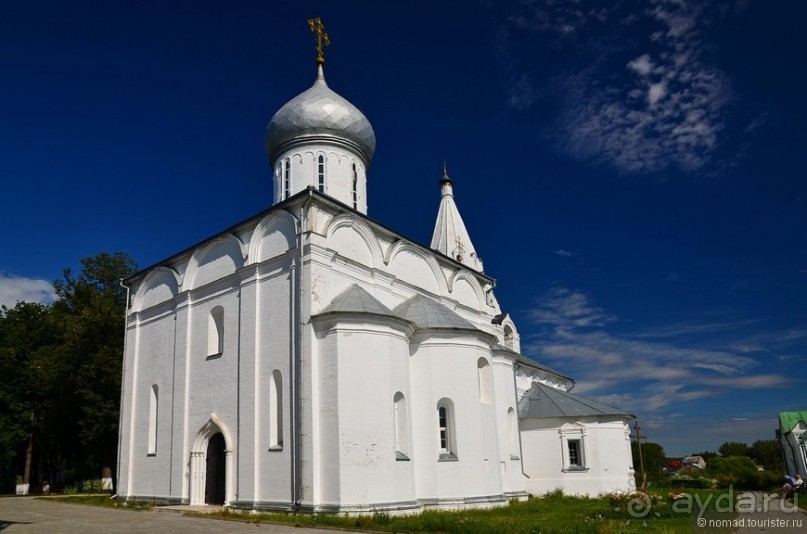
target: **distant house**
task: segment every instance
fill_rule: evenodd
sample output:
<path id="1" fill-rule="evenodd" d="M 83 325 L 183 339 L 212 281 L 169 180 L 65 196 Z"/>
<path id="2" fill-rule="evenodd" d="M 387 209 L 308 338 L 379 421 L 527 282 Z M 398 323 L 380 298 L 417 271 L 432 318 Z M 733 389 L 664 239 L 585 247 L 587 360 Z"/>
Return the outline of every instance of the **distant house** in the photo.
<path id="1" fill-rule="evenodd" d="M 682 466 L 680 470 L 681 471 L 702 470 L 706 468 L 706 462 L 702 456 L 697 455 L 695 456 L 689 456 L 685 457 L 682 461 Z"/>
<path id="2" fill-rule="evenodd" d="M 777 431 L 777 437 L 782 445 L 785 462 L 786 472 L 791 475 L 800 474 L 803 478 L 807 476 L 807 447 L 804 442 L 807 438 L 807 411 L 794 411 L 792 412 L 783 412 L 779 414 L 780 427 Z"/>

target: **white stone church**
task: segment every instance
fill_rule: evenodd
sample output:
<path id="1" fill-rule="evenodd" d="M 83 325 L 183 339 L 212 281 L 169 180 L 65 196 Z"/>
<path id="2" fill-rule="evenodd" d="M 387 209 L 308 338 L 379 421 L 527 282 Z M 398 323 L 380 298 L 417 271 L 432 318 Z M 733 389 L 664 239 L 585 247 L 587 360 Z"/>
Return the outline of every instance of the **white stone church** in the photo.
<path id="1" fill-rule="evenodd" d="M 125 280 L 131 294 L 127 316 L 117 487 L 120 498 L 179 504 L 218 504 L 246 510 L 270 509 L 321 512 L 418 511 L 428 507 L 490 506 L 559 489 L 571 495 L 634 490 L 628 413 L 570 393 L 574 380 L 521 354 L 518 331 L 512 317 L 501 308 L 455 203 L 451 178 L 445 173 L 439 183 L 441 199 L 431 246 L 420 245 L 367 215 L 367 179 L 376 141 L 370 122 L 358 109 L 327 86 L 320 61 L 314 85 L 281 107 L 267 127 L 265 146 L 274 175 L 274 205 L 260 213 Z"/>

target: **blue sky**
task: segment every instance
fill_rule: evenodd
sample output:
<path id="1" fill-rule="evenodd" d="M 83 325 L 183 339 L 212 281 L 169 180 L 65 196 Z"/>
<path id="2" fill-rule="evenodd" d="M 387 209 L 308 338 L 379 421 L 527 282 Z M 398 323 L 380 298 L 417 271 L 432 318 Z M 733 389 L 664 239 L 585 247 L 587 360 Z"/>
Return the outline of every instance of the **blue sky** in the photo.
<path id="1" fill-rule="evenodd" d="M 423 243 L 428 243 L 437 212 L 443 158 L 454 181 L 457 202 L 502 306 L 515 318 L 526 354 L 577 379 L 576 392 L 631 410 L 640 417 L 647 435 L 672 455 L 717 448 L 722 442 L 773 438 L 778 411 L 803 409 L 807 354 L 807 187 L 803 175 L 807 162 L 804 6 L 801 2 L 651 0 L 630 2 L 541 1 L 413 2 L 196 2 L 54 2 L 31 0 L 0 5 L 0 243 L 0 303 L 52 298 L 50 282 L 98 251 L 126 251 L 144 268 L 270 206 L 271 174 L 263 148 L 264 128 L 275 111 L 314 81 L 313 40 L 305 19 L 321 16 L 333 43 L 327 50 L 326 75 L 330 86 L 360 108 L 372 122 L 379 142 L 368 182 L 369 215 Z"/>

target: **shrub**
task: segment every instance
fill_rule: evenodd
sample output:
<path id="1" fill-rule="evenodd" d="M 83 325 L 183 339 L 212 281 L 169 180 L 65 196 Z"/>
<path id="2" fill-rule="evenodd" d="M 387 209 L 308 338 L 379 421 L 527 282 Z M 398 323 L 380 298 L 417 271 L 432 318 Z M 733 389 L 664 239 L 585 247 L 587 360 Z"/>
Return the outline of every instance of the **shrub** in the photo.
<path id="1" fill-rule="evenodd" d="M 756 465 L 750 458 L 741 456 L 730 456 L 725 458 L 721 457 L 713 458 L 708 465 L 706 470 L 708 474 L 716 479 L 721 487 L 727 487 L 732 485 L 738 489 L 749 489 L 747 490 L 762 489 L 759 484 L 763 483 Z"/>

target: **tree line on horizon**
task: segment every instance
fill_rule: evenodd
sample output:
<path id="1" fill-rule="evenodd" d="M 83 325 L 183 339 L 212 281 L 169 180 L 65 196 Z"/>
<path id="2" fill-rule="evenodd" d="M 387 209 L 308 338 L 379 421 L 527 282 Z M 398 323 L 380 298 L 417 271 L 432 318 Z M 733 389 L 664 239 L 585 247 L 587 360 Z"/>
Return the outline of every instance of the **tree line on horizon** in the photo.
<path id="1" fill-rule="evenodd" d="M 688 456 L 700 456 L 705 460 L 707 468 L 705 475 L 728 481 L 738 480 L 747 487 L 756 486 L 776 485 L 784 474 L 784 462 L 781 445 L 775 438 L 768 440 L 757 440 L 751 445 L 740 442 L 725 442 L 715 451 L 705 451 L 694 453 Z M 681 461 L 683 457 L 667 457 L 662 446 L 652 442 L 643 442 L 641 446 L 642 452 L 642 459 L 648 482 L 665 484 L 668 478 L 673 472 L 668 469 L 673 461 Z M 637 486 L 641 483 L 640 460 L 636 441 L 632 441 L 633 463 L 637 478 Z M 759 474 L 757 466 L 762 466 L 767 474 L 763 476 Z"/>
<path id="2" fill-rule="evenodd" d="M 63 278 L 53 283 L 57 299 L 51 305 L 20 301 L 12 308 L 0 305 L 0 492 L 13 492 L 16 484 L 30 484 L 32 489 L 49 484 L 52 489 L 81 480 L 114 477 L 117 450 L 126 292 L 119 282 L 136 271 L 136 263 L 126 253 L 102 253 L 81 260 L 81 271 L 76 275 L 69 269 L 64 269 Z"/>

